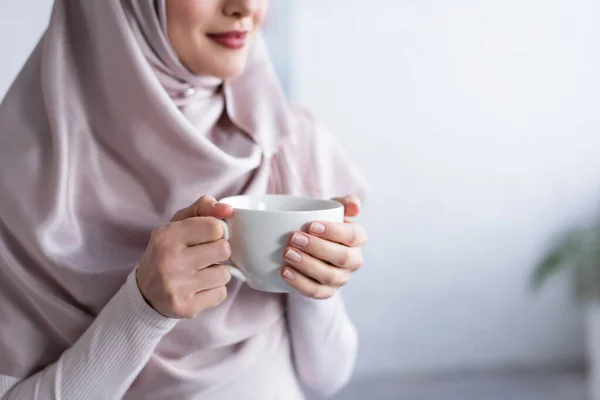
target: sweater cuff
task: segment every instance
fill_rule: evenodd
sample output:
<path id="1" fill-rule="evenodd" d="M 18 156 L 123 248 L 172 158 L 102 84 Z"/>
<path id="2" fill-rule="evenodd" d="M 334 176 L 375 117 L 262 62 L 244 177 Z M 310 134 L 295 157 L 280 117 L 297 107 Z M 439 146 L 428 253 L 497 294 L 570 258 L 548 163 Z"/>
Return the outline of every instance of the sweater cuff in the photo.
<path id="1" fill-rule="evenodd" d="M 293 304 L 294 308 L 305 310 L 309 312 L 326 313 L 334 312 L 340 307 L 344 308 L 342 297 L 340 291 L 338 290 L 335 295 L 327 299 L 316 299 L 305 296 L 294 290 L 288 294 L 288 302 Z"/>
<path id="2" fill-rule="evenodd" d="M 131 306 L 132 310 L 139 318 L 142 322 L 162 330 L 170 331 L 180 320 L 166 317 L 155 310 L 146 302 L 139 289 L 136 278 L 137 266 L 129 275 L 124 285 L 124 290 L 129 303 Z"/>

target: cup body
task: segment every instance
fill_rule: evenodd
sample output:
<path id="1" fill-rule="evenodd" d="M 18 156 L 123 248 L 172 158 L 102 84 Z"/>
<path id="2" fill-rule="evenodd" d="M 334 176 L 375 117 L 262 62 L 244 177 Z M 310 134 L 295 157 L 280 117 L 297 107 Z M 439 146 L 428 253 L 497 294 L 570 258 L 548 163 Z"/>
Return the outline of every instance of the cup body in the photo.
<path id="1" fill-rule="evenodd" d="M 228 239 L 232 248 L 231 262 L 241 273 L 233 273 L 236 277 L 245 279 L 252 288 L 263 291 L 285 293 L 290 291 L 290 286 L 280 277 L 280 270 L 286 264 L 283 253 L 292 232 L 305 229 L 312 221 L 344 222 L 344 208 L 342 204 L 331 200 L 323 200 L 305 197 L 282 195 L 243 195 L 230 197 L 220 200 L 220 202 L 231 205 L 234 209 L 233 215 L 225 221 Z"/>

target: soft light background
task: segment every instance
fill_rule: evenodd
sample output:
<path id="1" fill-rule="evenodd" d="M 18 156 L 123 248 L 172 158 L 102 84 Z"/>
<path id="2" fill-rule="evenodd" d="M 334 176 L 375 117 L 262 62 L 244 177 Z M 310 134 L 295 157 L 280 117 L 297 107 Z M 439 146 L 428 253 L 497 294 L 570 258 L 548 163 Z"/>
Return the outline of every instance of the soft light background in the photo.
<path id="1" fill-rule="evenodd" d="M 268 36 L 275 62 L 292 99 L 314 110 L 352 154 L 374 186 L 363 220 L 371 235 L 364 268 L 345 291 L 348 306 L 362 337 L 357 375 L 434 373 L 461 370 L 572 365 L 583 361 L 582 323 L 579 310 L 570 300 L 566 279 L 555 280 L 539 297 L 528 292 L 528 277 L 534 264 L 554 234 L 567 227 L 596 217 L 600 198 L 600 46 L 600 3 L 596 1 L 520 0 L 418 0 L 273 0 L 274 12 L 270 19 Z M 0 96 L 8 88 L 47 22 L 51 0 L 0 0 Z"/>
<path id="2" fill-rule="evenodd" d="M 579 309 L 571 304 L 566 280 L 556 280 L 537 298 L 528 292 L 528 277 L 533 266 L 553 235 L 572 224 L 596 218 L 600 199 L 600 46 L 600 3 L 596 1 L 522 0 L 394 0 L 305 0 L 292 2 L 291 93 L 294 99 L 311 107 L 344 142 L 375 187 L 363 220 L 371 234 L 366 266 L 344 294 L 362 337 L 359 374 L 402 372 L 412 373 L 517 367 L 545 367 L 582 362 L 583 340 Z"/>

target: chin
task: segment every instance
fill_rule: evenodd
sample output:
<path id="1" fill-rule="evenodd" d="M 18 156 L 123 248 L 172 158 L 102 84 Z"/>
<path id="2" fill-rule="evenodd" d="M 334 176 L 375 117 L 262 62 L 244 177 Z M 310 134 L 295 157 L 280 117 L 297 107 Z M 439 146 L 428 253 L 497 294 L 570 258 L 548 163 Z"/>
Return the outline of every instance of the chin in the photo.
<path id="1" fill-rule="evenodd" d="M 246 55 L 238 55 L 235 57 L 224 57 L 220 59 L 216 57 L 212 59 L 210 64 L 204 63 L 201 67 L 199 62 L 197 68 L 191 68 L 193 72 L 199 75 L 209 75 L 225 80 L 230 80 L 235 78 L 242 74 L 246 66 L 247 60 Z"/>
<path id="2" fill-rule="evenodd" d="M 225 60 L 217 65 L 215 65 L 215 71 L 218 77 L 224 80 L 234 79 L 242 74 L 245 70 L 247 61 L 247 57 L 245 55 L 242 57 L 238 57 L 235 59 L 231 59 Z"/>
<path id="3" fill-rule="evenodd" d="M 241 66 L 230 66 L 223 68 L 222 68 L 217 71 L 216 70 L 215 76 L 216 76 L 224 80 L 229 80 L 234 79 L 241 75 L 244 71 L 245 64 Z"/>

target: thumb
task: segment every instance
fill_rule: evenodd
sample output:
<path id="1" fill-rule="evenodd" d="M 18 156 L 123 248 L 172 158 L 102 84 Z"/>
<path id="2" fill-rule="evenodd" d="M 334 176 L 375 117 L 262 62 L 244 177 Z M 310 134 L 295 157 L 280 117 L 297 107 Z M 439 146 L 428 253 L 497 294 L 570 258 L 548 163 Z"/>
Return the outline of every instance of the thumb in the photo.
<path id="1" fill-rule="evenodd" d="M 350 195 L 342 197 L 334 198 L 332 199 L 343 204 L 345 208 L 345 217 L 355 217 L 359 215 L 361 210 L 361 203 L 359 198 L 355 195 Z"/>
<path id="2" fill-rule="evenodd" d="M 233 212 L 233 208 L 227 204 L 219 203 L 217 201 L 213 196 L 203 196 L 190 206 L 177 212 L 172 219 L 173 222 L 180 221 L 186 219 L 200 216 L 203 217 L 212 217 L 221 219 L 229 217 Z"/>

